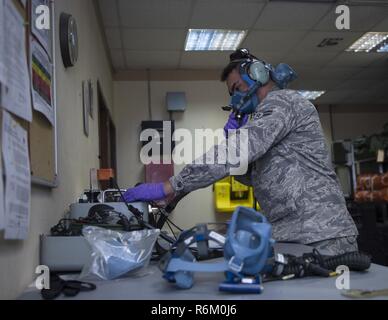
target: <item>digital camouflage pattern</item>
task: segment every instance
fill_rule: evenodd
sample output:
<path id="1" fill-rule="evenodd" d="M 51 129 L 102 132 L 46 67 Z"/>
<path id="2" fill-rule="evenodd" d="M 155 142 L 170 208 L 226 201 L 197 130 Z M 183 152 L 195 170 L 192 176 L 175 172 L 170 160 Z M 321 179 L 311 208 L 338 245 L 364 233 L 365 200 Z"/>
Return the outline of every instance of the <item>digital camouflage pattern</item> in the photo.
<path id="1" fill-rule="evenodd" d="M 245 156 L 250 165 L 247 174 L 235 178 L 244 183 L 248 183 L 254 187 L 254 192 L 264 213 L 273 227 L 273 238 L 278 241 L 289 241 L 307 244 L 324 240 L 358 235 L 357 229 L 347 209 L 337 176 L 332 168 L 328 151 L 317 111 L 313 104 L 291 89 L 280 90 L 275 87 L 260 104 L 246 125 L 240 129 L 229 133 L 229 142 L 215 146 L 203 156 L 207 159 L 215 154 L 216 164 L 187 164 L 180 173 L 169 180 L 177 194 L 190 192 L 200 188 L 204 188 L 229 175 L 233 165 L 227 162 L 222 164 L 226 149 L 237 149 L 237 145 L 233 142 L 232 135 L 243 136 L 242 131 L 246 133 L 248 151 L 240 156 Z"/>
<path id="2" fill-rule="evenodd" d="M 358 251 L 357 238 L 354 236 L 350 237 L 345 237 L 326 240 L 321 241 L 309 244 L 311 246 L 318 250 L 321 254 L 328 255 L 339 255 L 343 254 L 347 252 L 351 252 Z"/>

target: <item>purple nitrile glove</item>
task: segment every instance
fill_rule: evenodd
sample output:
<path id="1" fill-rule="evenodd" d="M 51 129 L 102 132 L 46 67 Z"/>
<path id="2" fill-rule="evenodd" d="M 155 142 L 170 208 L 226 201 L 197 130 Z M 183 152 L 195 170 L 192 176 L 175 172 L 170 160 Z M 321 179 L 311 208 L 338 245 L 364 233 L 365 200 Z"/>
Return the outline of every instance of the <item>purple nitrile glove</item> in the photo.
<path id="1" fill-rule="evenodd" d="M 246 113 L 243 117 L 241 121 L 241 124 L 236 117 L 236 113 L 232 112 L 229 117 L 227 122 L 224 128 L 224 132 L 226 137 L 228 137 L 228 130 L 235 130 L 240 128 L 248 122 L 248 117 L 249 117 Z"/>
<path id="2" fill-rule="evenodd" d="M 124 198 L 127 203 L 129 203 L 137 201 L 152 201 L 164 199 L 167 195 L 165 194 L 164 187 L 164 183 L 148 183 L 146 184 L 142 184 L 136 187 L 128 189 L 124 194 Z"/>

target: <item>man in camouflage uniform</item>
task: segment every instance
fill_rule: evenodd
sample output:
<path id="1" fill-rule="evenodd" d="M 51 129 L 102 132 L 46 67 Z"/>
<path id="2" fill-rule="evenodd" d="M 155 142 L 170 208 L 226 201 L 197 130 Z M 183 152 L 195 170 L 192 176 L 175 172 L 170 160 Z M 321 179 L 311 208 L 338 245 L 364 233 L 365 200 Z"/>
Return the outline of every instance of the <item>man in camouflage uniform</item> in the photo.
<path id="1" fill-rule="evenodd" d="M 315 106 L 295 91 L 286 89 L 280 90 L 273 81 L 258 89 L 257 94 L 261 102 L 246 123 L 239 130 L 229 131 L 230 136 L 244 129 L 247 134 L 248 152 L 246 156 L 249 164 L 248 174 L 236 178 L 242 182 L 253 186 L 255 195 L 264 213 L 272 225 L 274 239 L 283 242 L 292 242 L 311 245 L 330 254 L 338 254 L 358 250 L 356 240 L 358 233 L 355 225 L 346 207 L 345 201 L 336 175 L 332 168 L 328 151 L 317 111 Z M 160 199 L 172 193 L 178 194 L 191 192 L 200 188 L 204 188 L 229 175 L 232 165 L 228 163 L 224 164 L 217 163 L 218 155 L 227 148 L 236 147 L 231 143 L 214 146 L 205 156 L 216 154 L 216 164 L 190 164 L 185 166 L 181 172 L 162 185 L 148 184 L 128 190 L 125 196 L 127 201 Z M 241 78 L 238 63 L 230 63 L 224 70 L 221 80 L 226 81 L 230 94 L 237 90 L 244 92 L 248 90 L 248 86 Z"/>

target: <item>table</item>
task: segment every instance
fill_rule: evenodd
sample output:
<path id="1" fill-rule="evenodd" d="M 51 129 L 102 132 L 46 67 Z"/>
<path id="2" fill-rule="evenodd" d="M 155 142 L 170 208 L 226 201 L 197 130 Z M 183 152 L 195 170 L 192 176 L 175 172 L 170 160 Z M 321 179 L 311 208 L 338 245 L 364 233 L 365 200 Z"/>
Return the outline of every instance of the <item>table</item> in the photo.
<path id="1" fill-rule="evenodd" d="M 276 281 L 264 283 L 264 292 L 260 294 L 239 294 L 218 292 L 218 284 L 224 280 L 224 273 L 195 273 L 195 282 L 193 288 L 188 290 L 180 290 L 162 278 L 162 274 L 155 264 L 152 263 L 135 276 L 111 281 L 94 281 L 97 287 L 96 291 L 88 292 L 82 292 L 72 299 L 85 300 L 280 300 L 287 299 L 304 300 L 349 299 L 341 295 L 340 291 L 336 287 L 336 278 L 327 278 L 313 277 L 283 281 Z M 366 272 L 350 272 L 350 288 L 357 289 L 380 290 L 388 287 L 388 267 L 372 264 L 370 269 Z M 275 248 L 276 252 L 288 253 L 298 255 L 302 253 L 311 251 L 311 247 L 292 244 L 277 244 Z M 41 299 L 40 292 L 35 288 L 30 286 L 18 299 L 25 300 Z M 384 299 L 388 301 L 388 297 L 376 297 L 370 299 Z M 71 299 L 62 295 L 57 299 Z"/>

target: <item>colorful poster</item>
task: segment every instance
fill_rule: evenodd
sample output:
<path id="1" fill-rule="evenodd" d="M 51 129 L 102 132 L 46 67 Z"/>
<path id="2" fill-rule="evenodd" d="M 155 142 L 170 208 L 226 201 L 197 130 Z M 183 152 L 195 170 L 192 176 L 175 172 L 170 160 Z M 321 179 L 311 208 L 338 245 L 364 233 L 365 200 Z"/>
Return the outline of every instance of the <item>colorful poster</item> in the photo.
<path id="1" fill-rule="evenodd" d="M 31 57 L 30 57 L 32 98 L 34 109 L 45 115 L 52 125 L 54 125 L 54 112 L 52 91 L 53 67 L 46 52 L 37 41 L 31 38 L 30 49 Z"/>

